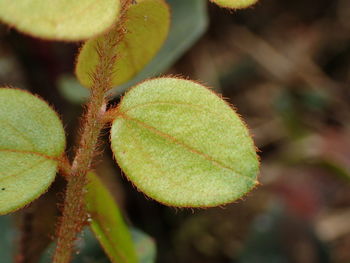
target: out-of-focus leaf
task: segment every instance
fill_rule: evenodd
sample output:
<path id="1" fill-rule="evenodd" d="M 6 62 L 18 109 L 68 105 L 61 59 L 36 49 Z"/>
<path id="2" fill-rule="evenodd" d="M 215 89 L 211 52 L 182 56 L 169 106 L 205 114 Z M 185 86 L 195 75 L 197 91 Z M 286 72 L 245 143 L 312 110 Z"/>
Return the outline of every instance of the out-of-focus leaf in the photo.
<path id="1" fill-rule="evenodd" d="M 136 228 L 132 228 L 131 231 L 133 240 L 139 260 L 139 263 L 152 263 L 156 262 L 157 250 L 156 244 L 153 238 L 146 234 L 142 231 Z"/>
<path id="2" fill-rule="evenodd" d="M 239 9 L 246 8 L 256 3 L 259 0 L 211 0 L 209 1 L 213 2 L 222 7 L 234 9 Z"/>
<path id="3" fill-rule="evenodd" d="M 171 8 L 171 25 L 168 38 L 162 48 L 155 57 L 137 76 L 127 83 L 119 87 L 117 87 L 111 91 L 114 95 L 118 95 L 125 91 L 126 89 L 147 78 L 156 76 L 162 73 L 168 69 L 202 36 L 206 29 L 208 24 L 208 18 L 206 6 L 207 6 L 207 0 L 167 0 Z"/>
<path id="4" fill-rule="evenodd" d="M 89 228 L 85 228 L 83 232 L 80 235 L 76 243 L 77 247 L 77 251 L 73 258 L 72 263 L 110 263 L 110 261 L 104 252 L 99 243 L 94 236 L 94 235 Z M 54 254 L 54 250 L 56 246 L 54 242 L 50 246 L 41 257 L 40 263 L 52 263 L 52 255 Z"/>
<path id="5" fill-rule="evenodd" d="M 259 216 L 253 225 L 247 241 L 238 261 L 236 260 L 233 262 L 246 263 L 258 262 L 261 263 L 269 263 L 300 262 L 300 254 L 309 255 L 301 258 L 306 262 L 315 262 L 326 263 L 330 262 L 328 252 L 325 246 L 315 235 L 314 231 L 304 222 L 299 219 L 288 214 L 283 206 L 277 203 L 274 203 L 270 210 L 266 213 Z M 303 243 L 303 247 L 299 245 Z"/>
<path id="6" fill-rule="evenodd" d="M 246 127 L 239 117 L 229 105 L 210 90 L 199 84 L 188 80 L 173 78 L 160 78 L 146 81 L 133 88 L 126 94 L 115 112 L 115 119 L 112 126 L 111 135 L 112 149 L 118 163 L 127 176 L 139 189 L 152 198 L 167 205 L 183 207 L 207 207 L 220 205 L 234 201 L 241 197 L 257 185 L 257 177 L 259 165 L 255 147 Z"/>
<path id="7" fill-rule="evenodd" d="M 115 34 L 120 35 L 114 39 L 122 38 L 113 51 L 118 58 L 113 66 L 112 85 L 116 86 L 125 83 L 138 73 L 154 56 L 163 44 L 168 34 L 170 23 L 170 12 L 168 7 L 163 0 L 138 0 L 136 4 L 132 4 L 127 11 L 124 29 L 124 34 L 120 32 L 120 25 L 114 26 Z M 93 81 L 91 75 L 95 70 L 99 62 L 100 57 L 98 53 L 98 47 L 106 45 L 111 45 L 111 40 L 108 34 L 92 40 L 87 41 L 82 48 L 78 58 L 76 69 L 76 74 L 80 82 L 86 87 L 91 87 Z"/>
<path id="8" fill-rule="evenodd" d="M 290 133 L 290 135 L 296 138 L 302 137 L 305 135 L 306 131 L 301 119 L 301 116 L 298 111 L 298 107 L 295 105 L 299 105 L 299 101 L 296 102 L 295 99 L 291 93 L 284 90 L 283 90 L 275 101 L 274 103 L 276 108 L 282 119 L 288 132 Z"/>
<path id="9" fill-rule="evenodd" d="M 34 36 L 47 39 L 68 40 L 78 41 L 90 38 L 108 29 L 114 23 L 118 16 L 120 7 L 120 0 L 106 0 L 102 1 L 88 0 L 57 0 L 53 1 L 41 0 L 15 0 L 0 0 L 0 20 L 16 28 L 20 31 Z"/>
<path id="10" fill-rule="evenodd" d="M 3 39 L 0 43 L 0 83 L 9 83 L 13 86 L 23 89 L 27 86 L 26 83 L 26 78 L 22 67 L 21 66 L 19 56 L 16 52 L 15 48 L 5 41 Z M 1 39 L 1 32 L 0 37 Z"/>
<path id="11" fill-rule="evenodd" d="M 87 186 L 86 201 L 87 210 L 89 214 L 91 228 L 97 238 L 112 262 L 127 262 L 134 263 L 138 262 L 136 253 L 133 244 L 130 232 L 123 219 L 120 211 L 113 198 L 97 176 L 89 172 L 88 177 L 89 182 Z"/>
<path id="12" fill-rule="evenodd" d="M 56 225 L 53 223 L 57 221 L 58 210 L 57 205 L 58 201 L 56 188 L 57 190 L 57 183 L 52 186 L 49 192 L 44 195 L 28 207 L 18 212 L 15 218 L 19 221 L 18 223 L 20 230 L 20 235 L 21 242 L 17 241 L 19 246 L 16 252 L 17 255 L 21 255 L 22 262 L 31 263 L 38 263 L 41 255 L 47 248 L 52 243 L 52 239 L 55 235 Z"/>
<path id="13" fill-rule="evenodd" d="M 0 214 L 5 214 L 21 208 L 35 199 L 45 192 L 55 178 L 58 162 L 65 148 L 65 136 L 62 124 L 56 113 L 44 101 L 29 93 L 17 89 L 1 88 L 0 91 Z"/>
<path id="14" fill-rule="evenodd" d="M 89 90 L 83 87 L 79 82 L 74 76 L 67 75 L 63 75 L 59 78 L 58 83 L 58 88 L 61 94 L 70 102 L 76 104 L 81 104 L 85 102 L 88 98 L 89 96 Z"/>
<path id="15" fill-rule="evenodd" d="M 13 262 L 14 252 L 14 247 L 15 233 L 14 229 L 12 225 L 11 217 L 9 216 L 0 216 L 0 231 L 1 235 L 0 240 L 0 254 L 1 262 L 4 263 L 11 263 Z"/>
<path id="16" fill-rule="evenodd" d="M 343 179 L 344 179 L 348 182 L 350 182 L 350 172 L 347 168 L 336 162 L 332 160 L 331 160 L 323 159 L 325 160 L 320 160 L 319 165 L 324 167 L 326 169 Z"/>
<path id="17" fill-rule="evenodd" d="M 77 242 L 78 250 L 71 263 L 107 263 L 111 262 L 101 247 L 101 244 L 97 240 L 92 232 L 87 227 L 81 235 Z M 135 228 L 131 228 L 132 239 L 135 247 L 138 258 L 138 263 L 154 263 L 156 259 L 156 255 L 157 251 L 155 243 L 153 239 L 149 236 L 140 230 Z M 51 261 L 55 246 L 53 243 L 44 253 L 41 258 L 40 263 L 50 263 Z M 3 263 L 12 263 L 12 261 L 5 262 Z M 123 263 L 126 261 L 118 261 L 119 262 Z M 11 233 L 11 237 L 14 235 Z M 11 252 L 9 250 L 7 253 Z M 7 249 L 9 245 L 6 247 Z M 1 253 L 1 247 L 0 250 Z"/>
<path id="18" fill-rule="evenodd" d="M 253 225 L 249 238 L 240 257 L 239 263 L 258 262 L 281 262 L 285 262 L 285 257 L 281 251 L 281 245 L 279 241 L 279 228 L 278 224 L 281 220 L 282 214 L 282 208 L 276 205 L 273 210 L 268 213 L 260 215 L 255 221 Z"/>

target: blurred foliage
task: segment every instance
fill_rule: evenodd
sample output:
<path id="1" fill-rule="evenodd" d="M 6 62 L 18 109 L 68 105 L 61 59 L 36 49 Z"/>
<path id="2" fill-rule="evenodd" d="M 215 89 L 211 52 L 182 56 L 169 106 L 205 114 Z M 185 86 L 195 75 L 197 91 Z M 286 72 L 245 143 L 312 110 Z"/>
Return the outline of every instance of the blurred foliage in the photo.
<path id="1" fill-rule="evenodd" d="M 59 77 L 57 85 L 60 92 L 62 96 L 68 100 L 70 102 L 76 104 L 81 104 L 85 102 L 88 99 L 90 90 L 86 88 L 81 85 L 73 75 L 65 74 L 67 75 L 62 75 Z"/>
<path id="2" fill-rule="evenodd" d="M 11 263 L 15 254 L 14 243 L 15 245 L 15 229 L 13 226 L 13 221 L 12 221 L 10 216 L 1 216 L 0 219 L 0 228 L 1 232 L 0 245 L 0 251 L 1 259 L 3 263 Z"/>
<path id="3" fill-rule="evenodd" d="M 140 263 L 152 263 L 156 262 L 157 252 L 156 241 L 155 243 L 154 239 L 149 236 L 142 231 L 138 229 L 134 228 L 131 228 L 131 230 L 132 236 L 138 257 Z"/>
<path id="4" fill-rule="evenodd" d="M 1 21 L 22 32 L 39 38 L 68 41 L 79 41 L 94 37 L 108 29 L 118 17 L 121 4 L 119 0 L 107 0 L 102 3 L 97 3 L 92 0 L 80 0 L 72 2 L 61 1 L 49 2 L 42 0 L 37 0 L 32 3 L 25 0 L 17 0 L 15 6 L 11 0 L 2 0 L 0 3 L 0 17 Z M 88 23 L 91 21 L 96 21 L 93 23 Z"/>
<path id="5" fill-rule="evenodd" d="M 263 263 L 305 262 L 325 263 L 330 262 L 326 246 L 318 239 L 310 226 L 299 219 L 285 213 L 284 208 L 276 204 L 264 214 L 259 215 L 254 221 L 243 250 L 238 261 L 240 263 L 252 263 L 256 262 Z"/>
<path id="6" fill-rule="evenodd" d="M 77 242 L 78 250 L 76 254 L 72 263 L 106 263 L 110 262 L 103 250 L 91 231 L 87 227 L 82 233 L 79 238 Z M 143 232 L 135 228 L 129 229 L 131 230 L 134 243 L 139 261 L 139 263 L 154 263 L 156 259 L 156 247 L 153 239 Z M 47 263 L 51 262 L 51 258 L 55 247 L 52 243 L 49 248 L 44 252 L 40 259 L 40 263 Z"/>

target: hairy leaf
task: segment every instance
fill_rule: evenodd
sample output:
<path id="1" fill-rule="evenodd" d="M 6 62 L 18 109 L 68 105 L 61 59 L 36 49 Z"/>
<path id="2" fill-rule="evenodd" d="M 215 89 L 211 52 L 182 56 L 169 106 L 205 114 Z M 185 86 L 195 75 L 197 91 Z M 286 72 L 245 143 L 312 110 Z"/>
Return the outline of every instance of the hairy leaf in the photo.
<path id="1" fill-rule="evenodd" d="M 239 9 L 246 8 L 256 3 L 259 0 L 209 0 L 215 3 L 220 6 L 227 8 L 235 9 Z"/>
<path id="2" fill-rule="evenodd" d="M 101 1 L 91 0 L 25 0 L 0 0 L 0 20 L 12 26 L 25 33 L 38 37 L 47 39 L 68 40 L 82 40 L 90 38 L 108 29 L 114 23 L 118 16 L 120 7 L 120 0 L 105 0 Z"/>
<path id="3" fill-rule="evenodd" d="M 147 81 L 133 88 L 125 95 L 116 112 L 111 132 L 112 149 L 119 164 L 127 176 L 139 189 L 152 198 L 168 205 L 183 207 L 208 207 L 227 203 L 236 200 L 253 188 L 257 183 L 258 161 L 254 145 L 245 126 L 235 112 L 225 102 L 212 92 L 201 85 L 188 80 L 172 78 L 160 78 Z"/>
<path id="4" fill-rule="evenodd" d="M 19 209 L 33 200 L 45 192 L 52 182 L 56 174 L 58 162 L 65 148 L 65 134 L 60 120 L 56 114 L 45 102 L 34 96 L 26 92 L 20 90 L 7 88 L 1 88 L 0 91 L 0 214 L 4 214 Z"/>
<path id="5" fill-rule="evenodd" d="M 130 6 L 127 12 L 125 26 L 124 35 L 121 41 L 119 42 L 114 51 L 117 58 L 114 68 L 114 72 L 111 85 L 116 86 L 126 82 L 134 76 L 150 61 L 160 48 L 165 40 L 168 33 L 170 21 L 170 14 L 169 9 L 163 0 L 138 0 L 136 4 Z M 97 50 L 99 45 L 104 45 L 109 41 L 106 35 L 95 39 L 87 41 L 82 48 L 77 61 L 76 70 L 76 74 L 80 82 L 87 87 L 91 87 L 92 83 L 91 74 L 94 72 L 99 60 L 99 56 Z M 114 30 L 119 30 L 117 25 Z"/>
<path id="6" fill-rule="evenodd" d="M 86 200 L 87 210 L 91 220 L 90 225 L 92 230 L 112 262 L 123 262 L 127 263 L 138 262 L 130 232 L 123 219 L 120 211 L 112 196 L 97 176 L 89 172 L 88 177 L 89 182 L 87 186 Z"/>

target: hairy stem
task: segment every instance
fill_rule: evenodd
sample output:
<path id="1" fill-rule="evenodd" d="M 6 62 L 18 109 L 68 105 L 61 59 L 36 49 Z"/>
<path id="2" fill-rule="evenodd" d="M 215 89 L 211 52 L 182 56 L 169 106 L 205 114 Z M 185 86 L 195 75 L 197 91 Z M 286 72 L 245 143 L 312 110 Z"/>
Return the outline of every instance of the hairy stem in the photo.
<path id="1" fill-rule="evenodd" d="M 74 249 L 74 242 L 78 234 L 82 229 L 86 221 L 86 214 L 84 200 L 84 188 L 86 184 L 86 175 L 90 169 L 96 151 L 100 133 L 104 126 L 104 116 L 106 108 L 106 103 L 105 94 L 111 87 L 111 80 L 113 72 L 113 66 L 116 60 L 116 46 L 120 40 L 123 34 L 121 23 L 120 21 L 116 28 L 107 33 L 100 42 L 99 40 L 96 48 L 99 55 L 99 62 L 95 69 L 95 71 L 92 75 L 93 81 L 93 85 L 91 88 L 91 94 L 83 120 L 82 125 L 82 131 L 79 144 L 70 172 L 67 177 L 68 181 L 63 211 L 63 216 L 58 231 L 58 237 L 56 249 L 53 259 L 53 263 L 69 263 Z M 123 14 L 119 20 L 122 21 Z"/>

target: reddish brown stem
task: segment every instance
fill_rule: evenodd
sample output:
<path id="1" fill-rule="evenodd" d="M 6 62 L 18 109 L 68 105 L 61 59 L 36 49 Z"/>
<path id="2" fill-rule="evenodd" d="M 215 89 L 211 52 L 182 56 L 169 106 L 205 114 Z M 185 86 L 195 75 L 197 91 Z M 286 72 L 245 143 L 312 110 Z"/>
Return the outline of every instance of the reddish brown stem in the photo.
<path id="1" fill-rule="evenodd" d="M 106 102 L 105 95 L 108 90 L 112 88 L 113 67 L 116 60 L 116 47 L 125 32 L 122 28 L 125 20 L 125 13 L 130 0 L 124 0 L 124 4 L 122 8 L 122 12 L 116 27 L 106 34 L 102 40 L 97 40 L 96 50 L 99 56 L 99 62 L 92 75 L 93 83 L 91 90 L 91 94 L 83 120 L 82 125 L 82 132 L 78 148 L 70 171 L 66 177 L 68 181 L 65 199 L 63 209 L 63 214 L 61 222 L 59 226 L 57 244 L 53 259 L 53 263 L 69 263 L 71 259 L 77 234 L 81 231 L 86 219 L 86 215 L 84 199 L 84 190 L 86 183 L 86 175 L 90 169 L 96 150 L 100 133 L 104 126 L 104 116 L 106 109 Z M 67 171 L 64 168 L 60 170 Z"/>
<path id="2" fill-rule="evenodd" d="M 78 150 L 74 159 L 70 173 L 67 177 L 68 182 L 64 204 L 62 221 L 59 227 L 57 245 L 53 260 L 54 263 L 66 263 L 70 262 L 72 252 L 74 248 L 73 244 L 78 233 L 82 230 L 86 217 L 84 201 L 84 189 L 86 182 L 86 173 L 90 170 L 94 155 L 96 151 L 99 135 L 104 125 L 103 118 L 106 107 L 105 94 L 107 90 L 111 88 L 111 79 L 113 67 L 116 58 L 114 50 L 116 43 L 116 34 L 110 32 L 107 36 L 108 40 L 100 43 L 97 48 L 100 57 L 100 61 L 93 75 L 94 84 L 91 89 L 91 96 L 87 106 L 87 110 L 82 123 L 82 132 Z"/>
<path id="3" fill-rule="evenodd" d="M 66 263 L 70 262 L 73 249 L 73 244 L 76 238 L 77 233 L 81 231 L 86 218 L 86 214 L 84 204 L 84 189 L 86 182 L 86 175 L 89 170 L 91 165 L 101 129 L 103 128 L 103 124 L 100 120 L 105 108 L 105 105 L 103 96 L 98 96 L 93 103 L 90 102 L 88 106 L 88 110 L 85 117 L 85 124 L 80 143 L 80 145 L 73 163 L 71 172 L 68 177 L 68 181 L 62 219 L 58 234 L 58 238 L 57 245 L 53 261 L 55 263 Z"/>
<path id="4" fill-rule="evenodd" d="M 105 112 L 104 116 L 102 121 L 107 124 L 110 123 L 112 123 L 118 115 L 119 109 L 118 107 L 114 107 L 116 108 L 112 108 Z"/>

